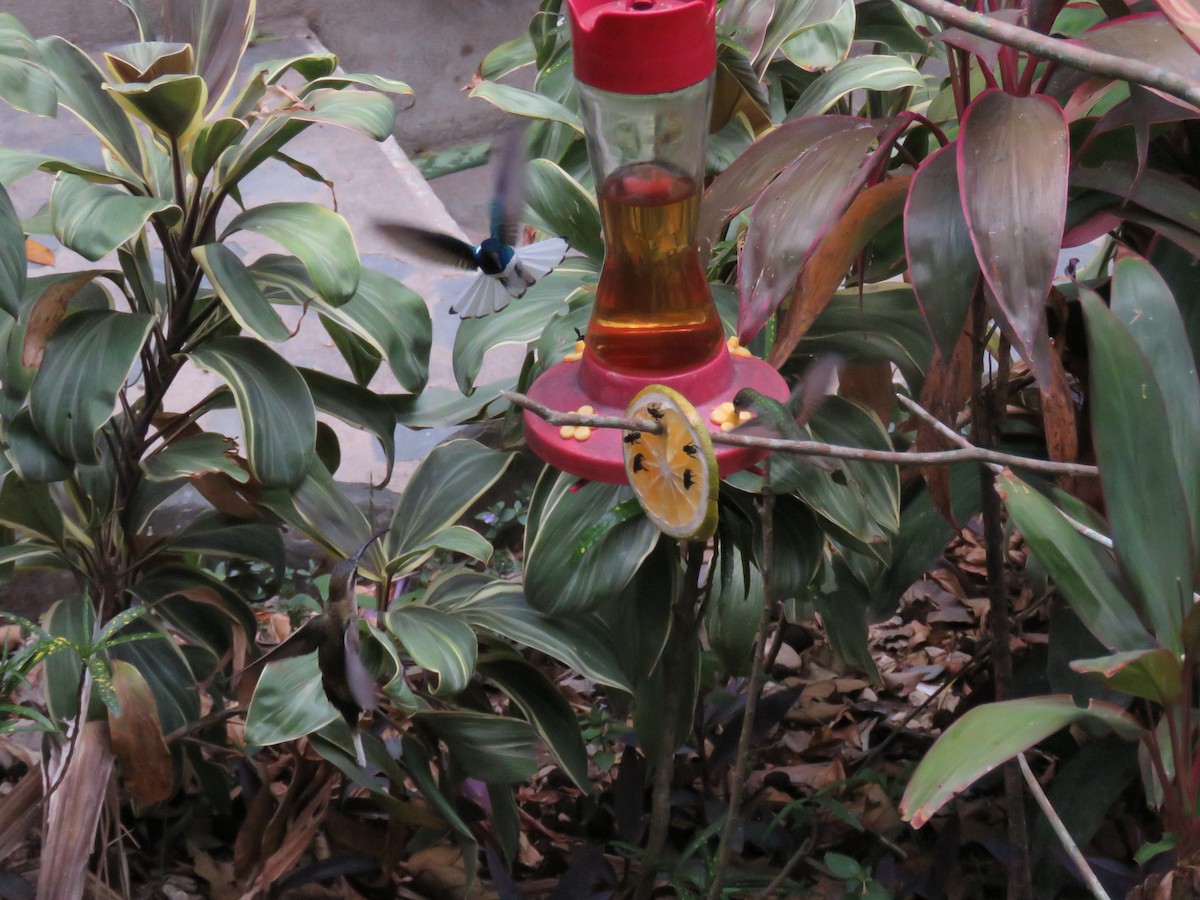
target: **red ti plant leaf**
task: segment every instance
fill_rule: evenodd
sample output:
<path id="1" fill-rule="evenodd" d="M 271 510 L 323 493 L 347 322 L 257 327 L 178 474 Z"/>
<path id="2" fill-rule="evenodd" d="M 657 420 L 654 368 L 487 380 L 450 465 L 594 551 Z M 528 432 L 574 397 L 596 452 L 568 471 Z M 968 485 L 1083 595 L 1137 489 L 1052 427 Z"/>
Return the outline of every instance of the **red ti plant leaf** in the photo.
<path id="1" fill-rule="evenodd" d="M 959 338 L 980 273 L 962 205 L 957 172 L 956 146 L 951 144 L 936 151 L 924 160 L 912 181 L 905 212 L 904 232 L 910 279 L 921 311 L 940 354 L 948 358 Z"/>
<path id="2" fill-rule="evenodd" d="M 1048 98 L 1036 95 L 1015 97 L 994 89 L 978 95 L 965 112 L 959 140 L 958 161 L 959 183 L 970 236 L 991 295 L 993 315 L 1030 366 L 1040 384 L 1050 384 L 1053 374 L 1044 304 L 1055 272 L 1065 224 L 1069 157 L 1069 134 L 1061 108 Z"/>
<path id="3" fill-rule="evenodd" d="M 920 398 L 921 405 L 941 421 L 957 431 L 955 416 L 968 402 L 972 389 L 972 361 L 975 350 L 975 342 L 969 331 L 962 329 L 951 353 L 935 355 L 927 371 Z M 945 466 L 923 466 L 921 470 L 935 508 L 954 529 L 961 527 L 954 516 L 950 492 L 950 468 Z M 918 424 L 914 450 L 921 452 L 946 449 L 947 439 L 931 425 L 922 420 Z"/>
<path id="4" fill-rule="evenodd" d="M 1172 24 L 1180 33 L 1196 50 L 1200 52 L 1200 9 L 1194 0 L 1155 0 L 1158 6 L 1170 20 Z"/>
<path id="5" fill-rule="evenodd" d="M 732 216 L 749 207 L 780 172 L 816 143 L 835 133 L 870 128 L 868 123 L 855 117 L 826 115 L 798 119 L 785 123 L 757 140 L 720 174 L 716 177 L 706 191 L 702 201 L 697 231 L 701 252 L 707 258 L 713 242 L 719 238 L 721 225 Z"/>
<path id="6" fill-rule="evenodd" d="M 760 330 L 794 286 L 799 273 L 821 237 L 849 205 L 866 175 L 862 167 L 865 153 L 875 134 L 875 129 L 864 123 L 862 127 L 833 133 L 804 151 L 758 198 L 752 207 L 746 240 L 739 261 L 738 283 L 739 297 L 738 336 L 744 345 Z"/>
<path id="7" fill-rule="evenodd" d="M 901 214 L 909 183 L 910 175 L 881 182 L 862 191 L 820 241 L 805 264 L 792 294 L 790 303 L 770 353 L 769 362 L 776 367 L 782 366 L 819 314 L 827 306 L 850 267 L 866 245 L 881 229 Z"/>
<path id="8" fill-rule="evenodd" d="M 1039 384 L 1042 403 L 1043 428 L 1048 451 L 1051 458 L 1057 461 L 1073 461 L 1078 455 L 1078 432 L 1074 405 L 1070 388 L 1065 370 L 1057 353 L 1052 352 L 1047 356 L 1050 367 L 1050 379 Z M 1073 488 L 1073 479 L 1064 478 L 1059 483 L 1066 490 Z"/>

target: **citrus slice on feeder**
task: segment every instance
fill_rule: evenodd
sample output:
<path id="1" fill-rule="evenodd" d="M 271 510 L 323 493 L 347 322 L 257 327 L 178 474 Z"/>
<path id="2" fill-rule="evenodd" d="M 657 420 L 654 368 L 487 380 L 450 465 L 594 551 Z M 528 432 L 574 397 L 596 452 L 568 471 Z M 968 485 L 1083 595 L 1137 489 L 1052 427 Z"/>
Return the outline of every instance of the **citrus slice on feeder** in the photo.
<path id="1" fill-rule="evenodd" d="M 661 385 L 650 385 L 636 395 L 627 410 L 627 417 L 661 423 L 662 433 L 626 432 L 622 444 L 626 475 L 640 504 L 653 523 L 664 533 L 677 539 L 702 540 L 712 536 L 717 523 L 718 466 L 707 427 L 694 407 L 680 393 Z"/>

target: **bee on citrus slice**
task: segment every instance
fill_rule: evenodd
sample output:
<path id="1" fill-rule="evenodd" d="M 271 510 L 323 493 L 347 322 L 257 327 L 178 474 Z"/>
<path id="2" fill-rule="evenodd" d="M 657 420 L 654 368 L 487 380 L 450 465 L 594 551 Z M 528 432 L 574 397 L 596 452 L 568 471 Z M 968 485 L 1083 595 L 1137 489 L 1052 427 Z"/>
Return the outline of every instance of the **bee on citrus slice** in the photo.
<path id="1" fill-rule="evenodd" d="M 660 385 L 649 385 L 634 398 L 627 410 L 627 417 L 662 424 L 663 433 L 628 432 L 622 442 L 626 475 L 639 502 L 649 518 L 665 535 L 684 540 L 705 540 L 715 532 L 717 521 L 718 467 L 709 432 L 701 416 L 686 398 L 670 388 Z"/>

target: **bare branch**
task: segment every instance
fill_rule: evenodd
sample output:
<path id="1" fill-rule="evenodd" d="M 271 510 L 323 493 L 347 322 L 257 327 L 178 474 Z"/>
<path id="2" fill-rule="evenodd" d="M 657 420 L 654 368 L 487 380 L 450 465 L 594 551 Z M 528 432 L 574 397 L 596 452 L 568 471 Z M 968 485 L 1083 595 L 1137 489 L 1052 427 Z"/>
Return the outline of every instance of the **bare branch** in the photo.
<path id="1" fill-rule="evenodd" d="M 1075 477 L 1095 477 L 1099 474 L 1096 466 L 1040 460 L 969 446 L 960 450 L 929 452 L 906 452 L 884 451 L 807 441 L 801 441 L 740 434 L 736 432 L 711 434 L 713 444 L 752 447 L 809 456 L 900 465 L 948 465 L 965 462 L 990 463 L 1053 475 L 1065 475 Z M 584 425 L 595 428 L 614 428 L 660 434 L 661 426 L 654 422 L 610 416 L 584 415 L 553 410 L 519 393 L 504 391 L 502 395 L 515 405 L 528 410 L 554 425 Z"/>

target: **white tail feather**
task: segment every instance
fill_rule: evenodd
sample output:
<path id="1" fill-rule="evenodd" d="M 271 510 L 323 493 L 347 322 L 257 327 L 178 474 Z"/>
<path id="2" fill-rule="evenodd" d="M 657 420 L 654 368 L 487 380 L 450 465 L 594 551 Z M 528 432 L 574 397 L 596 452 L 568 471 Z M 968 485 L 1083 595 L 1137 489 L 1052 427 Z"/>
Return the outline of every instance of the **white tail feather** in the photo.
<path id="1" fill-rule="evenodd" d="M 472 282 L 459 300 L 451 309 L 451 313 L 459 316 L 464 319 L 482 317 L 501 310 L 507 306 L 510 298 L 507 290 L 495 276 L 481 274 Z"/>
<path id="2" fill-rule="evenodd" d="M 516 248 L 514 252 L 517 260 L 523 270 L 536 278 L 540 278 L 550 273 L 556 266 L 560 264 L 569 248 L 568 242 L 563 237 L 555 237 L 532 244 Z"/>

